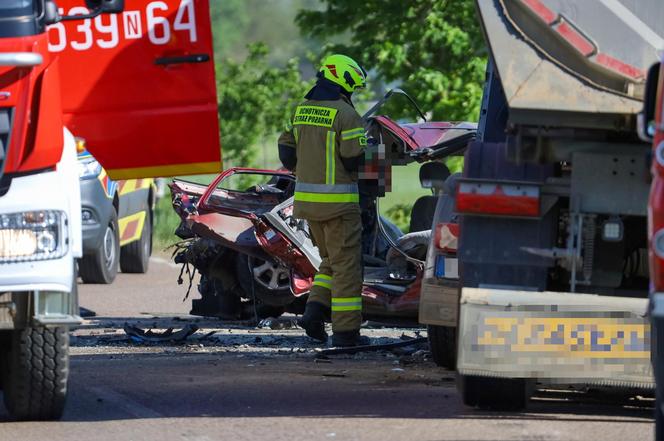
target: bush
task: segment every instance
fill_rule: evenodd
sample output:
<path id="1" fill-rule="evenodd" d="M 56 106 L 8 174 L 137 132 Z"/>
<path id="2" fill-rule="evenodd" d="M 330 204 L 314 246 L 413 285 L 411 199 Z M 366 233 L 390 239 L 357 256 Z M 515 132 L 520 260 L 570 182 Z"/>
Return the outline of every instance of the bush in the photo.
<path id="1" fill-rule="evenodd" d="M 398 203 L 386 210 L 385 214 L 388 219 L 400 228 L 402 232 L 407 233 L 409 229 L 410 225 L 410 217 L 412 209 L 412 204 Z"/>

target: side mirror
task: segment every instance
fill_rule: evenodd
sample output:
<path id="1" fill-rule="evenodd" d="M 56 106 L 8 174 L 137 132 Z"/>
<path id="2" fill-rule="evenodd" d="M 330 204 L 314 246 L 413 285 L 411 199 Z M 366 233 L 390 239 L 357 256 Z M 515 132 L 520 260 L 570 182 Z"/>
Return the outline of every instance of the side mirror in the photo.
<path id="1" fill-rule="evenodd" d="M 87 7 L 91 10 L 98 10 L 102 13 L 120 13 L 124 11 L 125 1 L 123 0 L 86 0 Z"/>
<path id="2" fill-rule="evenodd" d="M 57 21 L 67 21 L 82 20 L 94 18 L 103 13 L 119 13 L 123 12 L 125 3 L 124 0 L 86 0 L 86 6 L 91 11 L 87 14 L 73 15 L 58 17 Z M 53 3 L 49 0 L 48 0 L 48 3 Z"/>
<path id="3" fill-rule="evenodd" d="M 54 1 L 50 0 L 46 0 L 44 4 L 44 24 L 49 25 L 54 24 L 59 22 L 61 18 L 58 11 L 58 8 Z"/>
<path id="4" fill-rule="evenodd" d="M 657 90 L 659 81 L 660 69 L 660 62 L 652 66 L 648 71 L 643 104 L 643 108 L 642 112 L 638 114 L 637 126 L 638 136 L 644 141 L 651 143 L 654 135 L 653 130 L 653 126 L 656 116 L 656 108 Z"/>

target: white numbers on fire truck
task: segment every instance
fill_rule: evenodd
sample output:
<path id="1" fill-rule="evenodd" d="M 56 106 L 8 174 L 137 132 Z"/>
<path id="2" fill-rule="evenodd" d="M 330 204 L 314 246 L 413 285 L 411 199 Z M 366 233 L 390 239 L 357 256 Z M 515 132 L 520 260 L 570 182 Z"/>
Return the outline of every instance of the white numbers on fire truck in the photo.
<path id="1" fill-rule="evenodd" d="M 170 39 L 170 25 L 168 19 L 163 16 L 158 16 L 154 14 L 157 9 L 164 11 L 168 11 L 168 5 L 161 1 L 149 3 L 146 10 L 148 34 L 150 41 L 156 45 L 162 45 L 167 43 Z"/>
<path id="2" fill-rule="evenodd" d="M 82 35 L 84 39 L 83 42 L 75 40 L 71 40 L 71 45 L 73 49 L 80 51 L 88 50 L 92 47 L 94 42 L 92 30 L 92 20 L 86 19 L 76 26 L 78 33 L 79 34 L 75 37 L 80 39 Z M 69 15 L 80 15 L 89 13 L 88 9 L 84 7 L 75 7 L 70 10 Z"/>
<path id="3" fill-rule="evenodd" d="M 153 1 L 147 4 L 145 11 L 137 10 L 127 10 L 120 14 L 104 14 L 92 19 L 81 20 L 74 28 L 69 28 L 69 35 L 65 26 L 62 22 L 49 26 L 49 52 L 62 52 L 69 44 L 73 50 L 81 51 L 89 50 L 95 46 L 104 49 L 111 49 L 116 47 L 124 40 L 142 39 L 147 33 L 147 39 L 154 45 L 165 45 L 170 42 L 173 32 L 177 31 L 184 32 L 188 37 L 190 42 L 194 43 L 198 41 L 194 0 L 180 0 L 173 23 L 169 21 L 171 7 L 164 1 Z M 78 6 L 70 9 L 66 15 L 80 15 L 89 13 L 87 8 Z M 63 16 L 65 12 L 60 8 L 59 13 Z"/>
<path id="4" fill-rule="evenodd" d="M 105 49 L 115 48 L 119 42 L 119 36 L 118 17 L 114 14 L 109 15 L 100 15 L 94 18 L 96 30 L 106 38 L 98 38 L 96 41 L 98 46 Z M 109 20 L 110 24 L 105 24 L 103 20 Z"/>
<path id="5" fill-rule="evenodd" d="M 190 39 L 191 42 L 197 42 L 197 32 L 195 14 L 195 10 L 193 0 L 182 0 L 175 19 L 174 26 L 174 30 L 189 31 Z"/>

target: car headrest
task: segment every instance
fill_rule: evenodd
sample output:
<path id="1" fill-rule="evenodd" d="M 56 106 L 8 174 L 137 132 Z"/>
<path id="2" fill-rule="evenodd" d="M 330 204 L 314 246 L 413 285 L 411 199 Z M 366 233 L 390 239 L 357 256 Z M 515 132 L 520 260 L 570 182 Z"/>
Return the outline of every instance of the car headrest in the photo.
<path id="1" fill-rule="evenodd" d="M 421 185 L 424 188 L 443 189 L 445 181 L 450 175 L 450 171 L 446 165 L 440 162 L 430 162 L 424 164 L 420 167 L 419 174 Z"/>

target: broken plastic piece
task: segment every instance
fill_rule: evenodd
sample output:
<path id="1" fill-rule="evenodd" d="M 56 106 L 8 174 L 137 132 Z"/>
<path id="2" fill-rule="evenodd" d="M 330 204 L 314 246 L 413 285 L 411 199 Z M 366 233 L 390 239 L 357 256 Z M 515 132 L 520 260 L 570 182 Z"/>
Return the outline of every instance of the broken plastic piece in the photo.
<path id="1" fill-rule="evenodd" d="M 173 328 L 169 328 L 162 333 L 156 333 L 151 330 L 144 330 L 138 327 L 125 323 L 124 330 L 132 341 L 142 343 L 142 342 L 157 343 L 183 341 L 196 332 L 200 328 L 192 323 L 175 332 Z"/>

